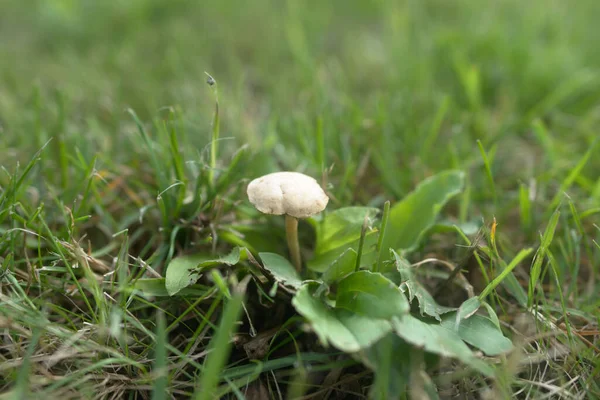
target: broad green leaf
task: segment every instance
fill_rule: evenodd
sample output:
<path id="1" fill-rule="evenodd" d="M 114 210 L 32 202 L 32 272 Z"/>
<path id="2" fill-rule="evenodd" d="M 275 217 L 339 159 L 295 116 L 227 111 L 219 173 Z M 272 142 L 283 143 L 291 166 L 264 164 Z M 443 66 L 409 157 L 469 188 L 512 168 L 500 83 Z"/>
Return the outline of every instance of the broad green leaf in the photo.
<path id="1" fill-rule="evenodd" d="M 437 233 L 454 233 L 458 228 L 465 235 L 469 236 L 472 235 L 476 235 L 482 226 L 482 220 L 478 219 L 474 219 L 476 220 L 467 221 L 463 223 L 458 223 L 453 220 L 441 220 L 432 225 L 428 231 L 430 234 Z"/>
<path id="2" fill-rule="evenodd" d="M 352 334 L 360 346 L 360 349 L 367 348 L 391 331 L 391 326 L 389 322 L 381 319 L 372 318 L 367 316 L 357 314 L 347 310 L 336 308 L 334 311 L 334 315 Z M 335 346 L 335 340 L 330 342 Z"/>
<path id="3" fill-rule="evenodd" d="M 276 281 L 297 289 L 302 285 L 302 280 L 294 267 L 286 258 L 274 253 L 258 253 L 261 259 L 265 268 L 271 273 Z"/>
<path id="4" fill-rule="evenodd" d="M 395 251 L 391 250 L 397 270 L 400 274 L 402 282 L 399 288 L 403 291 L 407 291 L 410 304 L 416 298 L 418 303 L 421 316 L 428 315 L 433 317 L 440 321 L 441 321 L 441 314 L 447 313 L 455 310 L 455 308 L 448 307 L 439 305 L 430 294 L 420 283 L 414 276 L 413 269 L 406 259 L 402 257 L 397 253 Z"/>
<path id="5" fill-rule="evenodd" d="M 464 181 L 464 175 L 463 171 L 449 170 L 440 173 L 427 179 L 421 183 L 401 201 L 391 208 L 387 231 L 383 245 L 384 249 L 392 248 L 398 250 L 410 251 L 417 245 L 421 237 L 434 223 L 438 214 L 447 201 L 462 190 Z"/>
<path id="6" fill-rule="evenodd" d="M 140 291 L 147 296 L 157 296 L 155 297 L 169 296 L 165 283 L 167 279 L 163 278 L 146 278 L 137 280 L 134 285 L 133 288 Z M 176 295 L 185 296 L 199 296 L 206 295 L 207 291 L 206 288 L 198 285 L 192 285 L 179 291 Z"/>
<path id="7" fill-rule="evenodd" d="M 356 252 L 358 248 L 359 240 L 358 238 L 347 245 L 339 247 L 321 254 L 315 255 L 315 257 L 307 262 L 307 266 L 310 270 L 323 273 L 346 251 L 350 248 Z M 376 260 L 376 245 L 378 236 L 376 235 L 376 231 L 369 231 L 366 233 L 361 260 L 361 268 L 370 267 Z M 360 226 L 358 229 L 358 236 L 360 236 Z"/>
<path id="8" fill-rule="evenodd" d="M 349 275 L 339 282 L 337 290 L 336 307 L 346 309 L 361 315 L 381 319 L 390 319 L 393 317 L 401 316 L 409 312 L 409 305 L 407 299 L 398 287 L 391 281 L 379 273 L 373 273 L 369 271 L 359 271 Z"/>
<path id="9" fill-rule="evenodd" d="M 414 317 L 409 314 L 399 318 L 393 318 L 392 325 L 397 335 L 408 342 L 416 346 L 421 347 L 426 351 L 446 357 L 454 358 L 459 360 L 478 371 L 487 376 L 493 376 L 493 369 L 483 361 L 477 358 L 464 342 L 461 339 L 457 333 L 450 329 L 443 327 L 438 323 L 428 323 Z"/>
<path id="10" fill-rule="evenodd" d="M 349 244 L 359 239 L 362 225 L 365 217 L 374 218 L 379 211 L 377 208 L 365 207 L 345 207 L 326 214 L 321 221 L 315 220 L 317 236 L 315 254 L 322 254 L 341 247 L 348 247 Z"/>
<path id="11" fill-rule="evenodd" d="M 172 296 L 176 294 L 184 288 L 196 282 L 200 275 L 193 273 L 200 263 L 207 260 L 207 256 L 199 254 L 197 255 L 187 255 L 174 258 L 168 265 L 166 273 L 166 288 L 169 295 Z"/>
<path id="12" fill-rule="evenodd" d="M 272 225 L 266 224 L 255 224 L 249 225 L 241 224 L 237 225 L 228 225 L 224 228 L 218 231 L 219 238 L 225 240 L 238 246 L 248 248 L 255 255 L 258 251 L 267 252 L 277 252 L 285 242 L 284 237 L 278 238 L 274 238 Z"/>
<path id="13" fill-rule="evenodd" d="M 172 296 L 184 288 L 196 282 L 200 278 L 200 273 L 203 269 L 219 265 L 236 265 L 239 261 L 243 250 L 246 257 L 245 249 L 241 249 L 236 246 L 226 257 L 214 258 L 201 254 L 180 256 L 173 259 L 168 265 L 166 273 L 166 287 L 168 294 Z"/>
<path id="14" fill-rule="evenodd" d="M 498 327 L 489 318 L 479 315 L 474 315 L 461 321 L 457 331 L 455 330 L 456 324 L 456 315 L 454 313 L 444 316 L 441 326 L 450 331 L 457 332 L 461 339 L 473 346 L 481 350 L 487 355 L 492 356 L 507 352 L 512 349 L 512 342 L 504 336 Z"/>
<path id="15" fill-rule="evenodd" d="M 347 275 L 353 272 L 355 267 L 357 255 L 356 251 L 352 249 L 347 249 L 335 260 L 323 274 L 321 278 L 325 283 L 329 284 L 337 281 Z"/>
<path id="16" fill-rule="evenodd" d="M 386 320 L 379 320 L 356 314 L 346 310 L 336 309 L 330 307 L 320 298 L 313 295 L 319 284 L 305 284 L 298 291 L 292 301 L 294 307 L 309 323 L 323 345 L 331 345 L 345 352 L 355 352 L 370 346 L 391 331 L 391 325 Z"/>

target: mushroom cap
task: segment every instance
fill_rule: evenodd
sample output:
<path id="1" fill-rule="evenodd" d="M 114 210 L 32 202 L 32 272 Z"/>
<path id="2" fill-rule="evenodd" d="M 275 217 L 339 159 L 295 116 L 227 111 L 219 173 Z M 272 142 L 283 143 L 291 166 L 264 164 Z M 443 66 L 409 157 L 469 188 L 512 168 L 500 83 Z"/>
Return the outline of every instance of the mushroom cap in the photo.
<path id="1" fill-rule="evenodd" d="M 296 172 L 277 172 L 265 175 L 250 182 L 247 189 L 247 194 L 250 201 L 259 211 L 266 214 L 281 215 L 286 214 L 296 218 L 307 218 L 324 210 L 327 204 L 329 199 L 317 181 L 312 177 Z"/>

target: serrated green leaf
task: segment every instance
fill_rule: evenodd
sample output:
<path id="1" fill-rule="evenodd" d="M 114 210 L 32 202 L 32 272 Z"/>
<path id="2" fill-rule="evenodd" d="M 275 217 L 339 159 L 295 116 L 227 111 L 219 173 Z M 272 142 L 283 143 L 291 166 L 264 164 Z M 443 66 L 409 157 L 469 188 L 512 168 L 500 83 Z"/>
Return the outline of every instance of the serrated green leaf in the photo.
<path id="1" fill-rule="evenodd" d="M 495 324 L 489 318 L 479 315 L 474 315 L 466 319 L 462 320 L 457 330 L 455 330 L 456 326 L 456 315 L 453 313 L 444 316 L 441 326 L 449 331 L 456 332 L 462 340 L 475 347 L 483 351 L 486 355 L 493 356 L 507 352 L 513 348 L 512 343 L 509 339 L 505 337 Z"/>
<path id="2" fill-rule="evenodd" d="M 441 321 L 441 315 L 455 310 L 456 308 L 439 305 L 424 287 L 419 283 L 413 280 L 402 282 L 401 289 L 403 291 L 405 287 L 408 292 L 411 303 L 414 298 L 416 298 L 418 303 L 419 309 L 421 316 L 429 315 Z"/>
<path id="3" fill-rule="evenodd" d="M 286 258 L 274 253 L 259 253 L 259 256 L 262 261 L 264 266 L 273 276 L 276 281 L 297 289 L 302 285 L 302 280 L 294 267 Z"/>
<path id="4" fill-rule="evenodd" d="M 368 271 L 359 271 L 349 275 L 339 282 L 337 290 L 336 307 L 346 309 L 361 315 L 379 319 L 390 319 L 393 317 L 401 316 L 409 312 L 409 305 L 407 299 L 399 288 L 391 281 L 379 273 L 375 273 Z"/>
<path id="5" fill-rule="evenodd" d="M 464 182 L 464 175 L 463 171 L 449 170 L 440 173 L 427 179 L 421 183 L 401 201 L 391 208 L 386 236 L 382 248 L 408 251 L 412 250 L 418 243 L 425 231 L 433 225 L 437 216 L 446 202 L 462 190 Z"/>
<path id="6" fill-rule="evenodd" d="M 392 250 L 391 251 L 397 269 L 400 274 L 402 282 L 399 288 L 403 291 L 407 291 L 410 304 L 416 297 L 418 304 L 421 316 L 428 315 L 433 317 L 440 321 L 441 321 L 441 314 L 447 313 L 456 310 L 454 308 L 443 306 L 438 304 L 431 295 L 418 281 L 414 275 L 413 270 L 408 261 L 401 256 L 396 252 Z"/>
<path id="7" fill-rule="evenodd" d="M 454 358 L 459 360 L 478 371 L 487 376 L 493 376 L 493 369 L 482 360 L 478 359 L 468 347 L 461 339 L 457 333 L 450 329 L 443 327 L 438 323 L 429 323 L 416 318 L 409 314 L 399 318 L 394 318 L 392 325 L 396 334 L 408 342 L 416 346 L 421 347 L 426 351 L 446 357 Z"/>
<path id="8" fill-rule="evenodd" d="M 370 346 L 391 331 L 391 325 L 386 320 L 379 320 L 356 314 L 346 310 L 336 309 L 327 306 L 321 298 L 315 297 L 314 293 L 320 285 L 312 283 L 303 285 L 293 298 L 292 303 L 299 314 L 306 318 L 323 345 L 330 344 L 340 350 L 352 353 Z"/>

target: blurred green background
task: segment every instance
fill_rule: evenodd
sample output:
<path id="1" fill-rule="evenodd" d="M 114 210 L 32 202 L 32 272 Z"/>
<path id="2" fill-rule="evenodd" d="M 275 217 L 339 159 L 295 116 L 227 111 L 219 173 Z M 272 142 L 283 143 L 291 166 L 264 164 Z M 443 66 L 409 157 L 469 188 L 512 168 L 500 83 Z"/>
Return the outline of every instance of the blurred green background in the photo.
<path id="1" fill-rule="evenodd" d="M 50 137 L 60 135 L 67 148 L 78 148 L 87 159 L 98 153 L 100 161 L 114 165 L 144 158 L 132 118 L 124 111 L 130 107 L 146 122 L 165 117 L 167 107 L 179 107 L 186 123 L 184 142 L 188 159 L 209 143 L 214 97 L 205 83 L 205 70 L 217 79 L 221 106 L 223 144 L 230 152 L 248 142 L 254 150 L 268 155 L 255 164 L 256 174 L 277 169 L 292 169 L 320 173 L 321 164 L 333 165 L 332 182 L 341 203 L 371 201 L 376 194 L 397 198 L 434 171 L 451 167 L 482 168 L 476 140 L 494 154 L 495 176 L 499 190 L 511 190 L 535 177 L 542 190 L 558 190 L 552 179 L 566 175 L 595 138 L 600 115 L 600 48 L 597 43 L 598 0 L 583 0 L 578 2 L 505 0 L 485 2 L 470 0 L 380 1 L 193 1 L 123 0 L 106 2 L 89 0 L 21 1 L 2 0 L 0 18 L 0 119 L 2 126 L 2 166 L 26 160 Z M 584 192 L 600 196 L 600 187 L 595 181 L 600 161 L 592 160 L 579 182 Z M 314 134 L 320 128 L 325 134 L 326 154 L 316 152 Z M 476 188 L 486 189 L 484 173 L 472 180 Z"/>

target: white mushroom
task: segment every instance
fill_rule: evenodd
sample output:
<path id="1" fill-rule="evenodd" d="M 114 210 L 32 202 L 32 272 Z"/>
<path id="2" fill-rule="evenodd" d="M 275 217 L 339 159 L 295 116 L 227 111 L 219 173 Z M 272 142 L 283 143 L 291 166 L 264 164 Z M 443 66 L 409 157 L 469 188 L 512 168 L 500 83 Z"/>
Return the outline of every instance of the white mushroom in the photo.
<path id="1" fill-rule="evenodd" d="M 324 210 L 328 202 L 329 198 L 315 179 L 301 173 L 293 172 L 279 172 L 266 175 L 251 181 L 246 190 L 250 201 L 261 213 L 277 215 L 286 215 L 286 234 L 292 261 L 297 270 L 301 270 L 301 258 L 297 232 L 299 218 L 307 218 Z"/>

